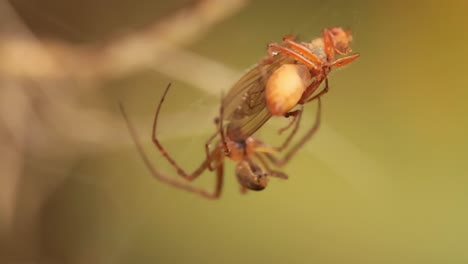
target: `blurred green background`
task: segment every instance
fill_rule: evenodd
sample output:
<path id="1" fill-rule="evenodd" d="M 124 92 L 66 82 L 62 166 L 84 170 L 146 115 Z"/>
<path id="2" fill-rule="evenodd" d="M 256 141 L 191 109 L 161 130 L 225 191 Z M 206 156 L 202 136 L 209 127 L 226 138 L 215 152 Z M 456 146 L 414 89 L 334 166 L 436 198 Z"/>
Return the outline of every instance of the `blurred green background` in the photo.
<path id="1" fill-rule="evenodd" d="M 45 154 L 27 157 L 19 187 L 15 224 L 2 241 L 2 254 L 8 263 L 468 263 L 468 257 L 468 191 L 467 89 L 468 5 L 465 1 L 292 1 L 252 1 L 232 16 L 214 26 L 197 41 L 183 48 L 226 65 L 241 73 L 265 55 L 267 43 L 280 40 L 284 34 L 295 33 L 305 39 L 316 38 L 323 27 L 350 26 L 354 35 L 353 49 L 362 56 L 348 67 L 333 72 L 330 77 L 331 90 L 323 99 L 323 128 L 283 170 L 291 177 L 286 181 L 272 178 L 266 190 L 240 195 L 232 162 L 227 163 L 222 199 L 211 201 L 154 181 L 131 144 L 96 151 L 65 144 L 60 146 L 67 150 L 67 155 L 51 158 Z M 138 131 L 153 162 L 160 170 L 177 177 L 172 169 L 151 144 L 149 136 L 155 106 L 168 82 L 174 82 L 162 112 L 160 131 L 169 152 L 187 169 L 194 168 L 204 157 L 203 144 L 214 129 L 213 120 L 217 112 L 220 92 L 229 89 L 229 85 L 208 93 L 150 68 L 104 82 L 99 89 L 90 89 L 80 97 L 81 104 L 118 113 L 117 102 L 123 100 L 132 119 L 139 123 Z M 176 0 L 171 4 L 154 1 L 35 1 L 17 0 L 11 2 L 24 21 L 38 37 L 62 39 L 77 43 L 93 43 L 107 40 L 114 35 L 137 30 L 193 2 Z M 36 186 L 62 178 L 33 214 L 28 211 Z M 276 142 L 275 130 L 287 121 L 281 120 L 264 127 L 258 135 L 270 142 Z M 196 184 L 212 189 L 214 175 L 206 172 Z M 316 105 L 309 105 L 304 128 L 312 123 Z M 123 123 L 116 134 L 128 135 Z M 77 135 L 89 128 L 76 124 Z"/>

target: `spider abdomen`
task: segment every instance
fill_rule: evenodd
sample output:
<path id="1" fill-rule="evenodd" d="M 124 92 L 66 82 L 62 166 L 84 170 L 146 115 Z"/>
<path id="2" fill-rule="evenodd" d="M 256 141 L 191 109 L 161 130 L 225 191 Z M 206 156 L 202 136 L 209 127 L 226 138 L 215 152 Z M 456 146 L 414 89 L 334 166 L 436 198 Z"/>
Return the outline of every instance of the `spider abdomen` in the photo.
<path id="1" fill-rule="evenodd" d="M 268 109 L 272 115 L 279 116 L 283 115 L 292 109 L 300 100 L 311 79 L 310 73 L 308 69 L 305 65 L 293 64 L 284 64 L 275 71 L 270 77 L 267 82 L 265 91 L 266 101 Z"/>

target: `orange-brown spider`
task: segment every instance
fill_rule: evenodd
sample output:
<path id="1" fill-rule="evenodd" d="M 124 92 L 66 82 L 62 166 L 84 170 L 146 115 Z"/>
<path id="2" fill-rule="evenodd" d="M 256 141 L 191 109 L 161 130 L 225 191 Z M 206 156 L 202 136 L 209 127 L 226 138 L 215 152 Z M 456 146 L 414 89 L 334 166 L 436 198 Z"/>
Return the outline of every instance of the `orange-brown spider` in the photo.
<path id="1" fill-rule="evenodd" d="M 352 40 L 350 30 L 344 30 L 341 28 L 334 28 L 328 29 L 326 28 L 322 30 L 322 37 L 316 39 L 309 43 L 305 42 L 300 43 L 296 42 L 296 36 L 292 35 L 283 36 L 283 44 L 271 43 L 268 46 L 268 56 L 261 64 L 267 64 L 271 63 L 275 56 L 280 53 L 294 59 L 296 63 L 292 64 L 285 64 L 274 71 L 268 79 L 266 84 L 265 93 L 267 106 L 272 115 L 281 116 L 285 115 L 290 116 L 289 111 L 298 104 L 303 104 L 319 97 L 328 91 L 328 81 L 327 77 L 333 67 L 340 67 L 348 64 L 352 62 L 360 56 L 358 53 L 340 58 L 335 60 L 335 53 L 342 55 L 346 55 L 352 51 L 349 45 Z M 314 96 L 312 96 L 317 89 L 325 79 L 325 87 L 321 92 Z"/>
<path id="2" fill-rule="evenodd" d="M 294 125 L 296 131 L 299 124 L 298 119 L 301 109 L 292 109 L 318 98 L 328 91 L 328 75 L 333 67 L 341 67 L 354 61 L 360 54 L 355 54 L 337 59 L 335 59 L 335 55 L 346 55 L 351 52 L 350 43 L 352 39 L 350 31 L 339 28 L 332 28 L 322 30 L 322 37 L 313 40 L 309 43 L 305 42 L 298 43 L 294 41 L 295 36 L 286 35 L 282 44 L 272 43 L 267 46 L 269 55 L 248 71 L 236 82 L 228 92 L 222 104 L 225 109 L 224 116 L 229 128 L 228 132 L 231 139 L 236 141 L 245 139 L 251 136 L 270 119 L 272 115 L 276 115 L 293 118 L 286 127 L 279 130 L 280 133 Z M 323 81 L 326 85 L 322 91 L 315 93 Z"/>
<path id="3" fill-rule="evenodd" d="M 290 134 L 280 147 L 270 147 L 266 145 L 261 141 L 250 137 L 240 140 L 233 140 L 229 137 L 230 131 L 229 126 L 224 127 L 224 108 L 222 103 L 220 107 L 219 118 L 216 119 L 217 131 L 208 140 L 205 145 L 206 157 L 204 161 L 191 173 L 187 173 L 167 152 L 157 137 L 157 125 L 159 113 L 163 102 L 170 87 L 169 83 L 159 103 L 154 117 L 152 133 L 152 141 L 164 157 L 175 169 L 178 175 L 189 182 L 183 182 L 162 173 L 155 168 L 144 151 L 136 132 L 127 115 L 122 104 L 120 104 L 120 109 L 124 117 L 132 138 L 143 161 L 154 177 L 159 180 L 168 184 L 184 190 L 198 194 L 206 198 L 216 199 L 220 196 L 223 184 L 224 168 L 224 160 L 226 157 L 236 162 L 236 175 L 242 191 L 253 190 L 261 190 L 266 187 L 270 176 L 286 179 L 287 175 L 280 171 L 271 169 L 270 165 L 267 161 L 276 166 L 281 166 L 287 163 L 304 143 L 314 135 L 320 125 L 321 107 L 320 98 L 318 101 L 318 108 L 315 123 L 289 151 L 280 159 L 276 157 L 273 153 L 281 151 L 288 146 L 295 132 Z M 216 172 L 216 183 L 214 192 L 210 192 L 202 188 L 194 186 L 189 183 L 207 170 Z M 210 144 L 219 134 L 220 138 L 213 150 L 209 149 Z"/>

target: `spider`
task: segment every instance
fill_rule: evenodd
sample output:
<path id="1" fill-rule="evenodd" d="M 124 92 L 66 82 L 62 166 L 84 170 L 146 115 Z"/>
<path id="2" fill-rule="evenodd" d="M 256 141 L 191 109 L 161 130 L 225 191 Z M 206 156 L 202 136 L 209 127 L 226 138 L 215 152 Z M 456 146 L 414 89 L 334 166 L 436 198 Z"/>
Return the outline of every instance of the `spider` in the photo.
<path id="1" fill-rule="evenodd" d="M 341 28 L 334 28 L 328 29 L 326 28 L 322 30 L 322 38 L 318 38 L 309 43 L 304 42 L 298 43 L 295 41 L 297 37 L 293 35 L 284 35 L 282 44 L 272 43 L 268 44 L 268 57 L 261 62 L 268 64 L 279 52 L 294 59 L 298 63 L 294 64 L 284 64 L 273 73 L 267 80 L 265 93 L 267 106 L 272 115 L 281 116 L 286 114 L 296 105 L 305 103 L 311 101 L 324 94 L 328 91 L 328 81 L 327 77 L 333 67 L 342 67 L 352 62 L 361 55 L 358 53 L 340 58 L 335 60 L 335 53 L 342 55 L 346 55 L 351 52 L 349 44 L 352 40 L 350 30 L 344 30 Z M 319 93 L 311 98 L 311 96 L 325 79 L 325 88 Z M 314 80 L 310 83 L 313 76 Z"/>
<path id="2" fill-rule="evenodd" d="M 320 124 L 321 110 L 321 101 L 318 97 L 318 107 L 315 123 L 289 151 L 280 159 L 273 154 L 281 151 L 287 147 L 291 141 L 293 133 L 290 134 L 280 147 L 272 147 L 268 146 L 261 141 L 252 137 L 248 137 L 241 140 L 234 140 L 229 137 L 230 132 L 230 127 L 224 125 L 224 107 L 222 103 L 219 110 L 219 118 L 214 119 L 218 129 L 208 140 L 205 144 L 206 157 L 196 169 L 191 173 L 187 173 L 169 154 L 162 145 L 157 136 L 157 126 L 160 110 L 166 96 L 172 84 L 168 84 L 161 98 L 156 111 L 153 122 L 152 135 L 152 141 L 159 151 L 172 166 L 176 171 L 186 182 L 173 178 L 159 171 L 153 166 L 144 150 L 135 130 L 127 115 L 122 103 L 120 103 L 120 109 L 125 120 L 131 136 L 143 161 L 151 173 L 156 179 L 173 186 L 187 191 L 195 193 L 209 199 L 215 199 L 219 198 L 222 190 L 224 171 L 224 162 L 225 158 L 230 159 L 236 163 L 235 173 L 243 194 L 248 190 L 263 190 L 268 184 L 269 176 L 285 179 L 289 178 L 285 173 L 271 169 L 270 164 L 280 167 L 288 162 L 302 145 L 313 136 L 318 129 Z M 211 171 L 216 173 L 216 182 L 214 191 L 211 192 L 199 187 L 193 186 L 190 182 L 197 178 L 206 170 Z M 210 144 L 219 135 L 220 138 L 212 151 L 210 149 Z"/>
<path id="3" fill-rule="evenodd" d="M 346 55 L 351 52 L 349 45 L 352 39 L 350 30 L 338 28 L 322 29 L 322 37 L 313 40 L 309 43 L 305 42 L 299 43 L 295 41 L 296 37 L 292 35 L 284 35 L 282 44 L 272 43 L 268 45 L 268 56 L 242 76 L 229 91 L 223 103 L 225 107 L 225 118 L 229 123 L 231 140 L 242 140 L 252 135 L 269 120 L 271 116 L 294 117 L 286 127 L 279 129 L 280 134 L 294 124 L 298 126 L 297 118 L 301 110 L 291 110 L 297 105 L 302 105 L 320 97 L 328 91 L 328 75 L 333 67 L 339 67 L 349 64 L 359 57 L 359 53 L 340 58 L 335 60 L 335 54 Z M 326 87 L 317 94 L 313 95 L 324 81 Z"/>

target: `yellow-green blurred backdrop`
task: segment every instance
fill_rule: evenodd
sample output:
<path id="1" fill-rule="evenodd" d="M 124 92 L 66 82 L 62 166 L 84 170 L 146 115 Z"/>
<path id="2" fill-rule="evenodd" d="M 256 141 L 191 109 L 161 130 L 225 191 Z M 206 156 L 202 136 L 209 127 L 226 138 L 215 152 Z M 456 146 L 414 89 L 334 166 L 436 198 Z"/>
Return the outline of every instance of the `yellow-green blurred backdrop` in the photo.
<path id="1" fill-rule="evenodd" d="M 35 155 L 27 158 L 19 187 L 15 224 L 2 241 L 2 256 L 10 263 L 468 263 L 468 223 L 467 101 L 468 21 L 466 13 L 468 5 L 463 1 L 252 1 L 234 15 L 216 25 L 185 49 L 223 64 L 241 73 L 265 55 L 267 43 L 280 40 L 284 34 L 293 33 L 307 39 L 316 38 L 323 27 L 350 26 L 354 35 L 353 49 L 362 56 L 350 66 L 333 72 L 330 78 L 330 91 L 323 99 L 323 127 L 284 170 L 290 177 L 287 181 L 272 179 L 266 190 L 240 195 L 232 163 L 228 161 L 222 198 L 216 201 L 210 201 L 153 180 L 131 143 L 103 150 L 64 144 L 68 154 L 64 157 Z M 155 106 L 168 82 L 174 82 L 161 114 L 160 133 L 169 152 L 188 169 L 194 168 L 203 158 L 203 144 L 214 129 L 213 121 L 223 87 L 209 93 L 150 69 L 105 81 L 101 87 L 90 88 L 80 100 L 83 104 L 118 113 L 117 101 L 123 101 L 156 167 L 177 177 L 169 165 L 151 145 L 149 134 Z M 34 1 L 16 0 L 11 3 L 37 36 L 86 43 L 103 41 L 117 33 L 136 30 L 174 10 L 189 5 L 189 1 L 175 1 L 171 4 L 154 1 Z M 58 178 L 62 179 L 33 213 L 28 212 L 36 186 Z M 267 125 L 260 133 L 261 138 L 273 140 L 275 131 L 284 121 Z M 212 189 L 214 176 L 206 172 L 196 184 Z M 304 127 L 311 125 L 316 105 L 310 104 Z M 75 134 L 85 133 L 88 128 L 77 124 Z M 125 135 L 129 134 L 123 125 L 114 133 Z"/>

